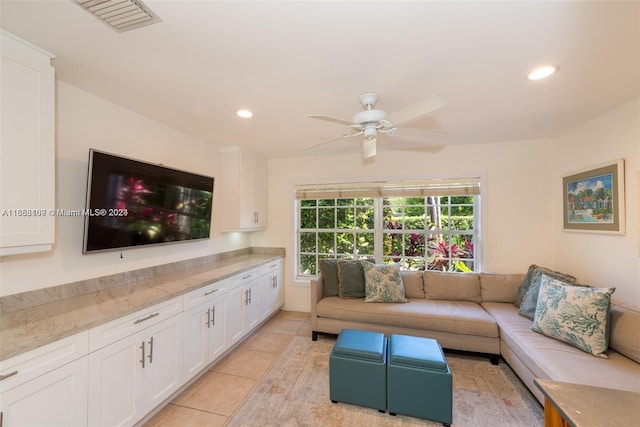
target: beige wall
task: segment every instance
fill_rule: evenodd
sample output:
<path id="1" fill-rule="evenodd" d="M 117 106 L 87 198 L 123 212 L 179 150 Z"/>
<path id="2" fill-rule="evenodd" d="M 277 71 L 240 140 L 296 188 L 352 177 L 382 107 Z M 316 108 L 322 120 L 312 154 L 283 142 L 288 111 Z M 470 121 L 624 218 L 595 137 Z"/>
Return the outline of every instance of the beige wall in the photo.
<path id="1" fill-rule="evenodd" d="M 56 207 L 63 209 L 84 209 L 89 147 L 118 154 L 217 177 L 219 167 L 218 148 L 194 137 L 149 119 L 58 81 L 57 85 L 56 160 Z M 120 252 L 111 252 L 82 255 L 83 219 L 78 217 L 56 217 L 56 242 L 51 252 L 27 255 L 5 257 L 0 262 L 0 296 L 38 289 L 66 283 L 245 247 L 249 246 L 250 235 L 240 233 L 220 234 L 216 214 L 220 204 L 214 187 L 213 239 L 206 241 L 191 242 L 157 247 L 125 250 L 121 259 Z"/>
<path id="2" fill-rule="evenodd" d="M 625 159 L 626 213 L 626 235 L 599 234 L 580 232 L 562 232 L 562 223 L 558 222 L 554 236 L 556 248 L 556 263 L 557 267 L 572 273 L 581 281 L 592 286 L 615 286 L 616 290 L 613 297 L 619 300 L 633 303 L 640 306 L 640 264 L 638 234 L 638 187 L 637 175 L 640 168 L 640 99 L 636 98 L 575 128 L 557 140 L 556 159 L 556 173 L 554 190 L 555 218 L 562 218 L 562 176 L 597 165 L 619 159 Z"/>

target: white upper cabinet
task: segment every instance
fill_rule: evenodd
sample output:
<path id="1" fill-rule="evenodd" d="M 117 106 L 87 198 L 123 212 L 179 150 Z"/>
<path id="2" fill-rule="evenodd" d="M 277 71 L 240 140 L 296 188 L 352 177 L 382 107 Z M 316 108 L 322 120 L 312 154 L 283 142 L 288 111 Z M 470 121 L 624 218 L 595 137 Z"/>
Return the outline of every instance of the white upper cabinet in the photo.
<path id="1" fill-rule="evenodd" d="M 51 65 L 52 55 L 2 30 L 0 36 L 1 69 L 0 74 L 1 121 L 0 130 L 0 255 L 48 251 L 54 242 L 55 215 L 52 211 L 55 207 L 55 96 L 54 69 Z"/>
<path id="2" fill-rule="evenodd" d="M 217 182 L 220 193 L 220 205 L 221 231 L 250 231 L 261 230 L 266 227 L 266 186 L 267 172 L 265 159 L 256 154 L 241 147 L 221 147 L 221 173 Z"/>

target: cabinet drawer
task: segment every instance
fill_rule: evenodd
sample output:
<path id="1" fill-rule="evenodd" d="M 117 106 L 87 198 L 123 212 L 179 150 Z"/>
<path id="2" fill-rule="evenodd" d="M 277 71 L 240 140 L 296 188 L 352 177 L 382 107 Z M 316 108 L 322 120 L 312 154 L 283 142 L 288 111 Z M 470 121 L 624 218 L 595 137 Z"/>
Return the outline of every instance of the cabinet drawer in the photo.
<path id="1" fill-rule="evenodd" d="M 6 391 L 82 357 L 88 354 L 88 330 L 54 342 L 30 351 L 0 362 L 0 394 Z"/>
<path id="2" fill-rule="evenodd" d="M 264 275 L 278 270 L 283 267 L 282 266 L 282 261 L 281 259 L 277 259 L 270 262 L 260 267 L 260 275 Z"/>
<path id="3" fill-rule="evenodd" d="M 225 281 L 218 281 L 220 282 L 215 282 L 188 293 L 184 295 L 184 309 L 185 311 L 192 307 L 196 306 L 212 298 L 223 294 L 226 292 L 227 282 Z"/>
<path id="4" fill-rule="evenodd" d="M 254 268 L 243 272 L 236 275 L 230 278 L 231 287 L 236 287 L 254 279 L 258 277 L 260 272 L 258 268 Z"/>
<path id="5" fill-rule="evenodd" d="M 159 304 L 155 305 L 96 327 L 89 330 L 89 351 L 92 352 L 121 339 L 131 335 L 183 311 L 183 297 L 181 296 Z"/>

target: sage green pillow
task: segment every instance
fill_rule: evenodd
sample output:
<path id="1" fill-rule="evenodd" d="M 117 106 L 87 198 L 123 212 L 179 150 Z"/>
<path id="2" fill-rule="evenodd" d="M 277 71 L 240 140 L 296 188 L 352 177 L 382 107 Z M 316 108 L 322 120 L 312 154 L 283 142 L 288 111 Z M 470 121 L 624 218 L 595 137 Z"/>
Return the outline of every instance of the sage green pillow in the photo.
<path id="1" fill-rule="evenodd" d="M 339 293 L 338 263 L 338 260 L 334 259 L 322 259 L 319 264 L 320 272 L 322 276 L 323 280 L 322 297 L 337 296 Z"/>
<path id="2" fill-rule="evenodd" d="M 388 303 L 405 303 L 409 301 L 405 297 L 405 292 L 399 264 L 376 264 L 366 261 L 361 261 L 364 270 L 365 286 L 365 303 L 373 302 Z"/>
<path id="3" fill-rule="evenodd" d="M 566 281 L 557 276 L 555 276 L 551 273 L 540 270 L 536 272 L 531 284 L 519 308 L 519 314 L 524 317 L 531 319 L 533 319 L 535 313 L 538 300 L 538 297 L 541 284 L 549 281 L 554 280 L 563 285 L 568 286 L 574 285 L 576 283 Z"/>
<path id="4" fill-rule="evenodd" d="M 576 281 L 576 278 L 574 276 L 551 270 L 547 268 L 532 264 L 529 268 L 526 275 L 521 284 L 516 297 L 515 306 L 520 307 L 535 277 L 538 272 L 542 272 L 550 275 L 564 281 L 572 283 Z"/>
<path id="5" fill-rule="evenodd" d="M 608 326 L 611 296 L 616 288 L 595 288 L 572 286 L 566 286 L 553 279 L 541 283 L 538 301 L 531 330 L 564 342 L 595 356 L 608 359 L 607 353 L 609 341 Z"/>
<path id="6" fill-rule="evenodd" d="M 342 298 L 362 298 L 366 296 L 364 273 L 360 260 L 338 260 L 338 267 L 339 289 L 338 296 Z"/>

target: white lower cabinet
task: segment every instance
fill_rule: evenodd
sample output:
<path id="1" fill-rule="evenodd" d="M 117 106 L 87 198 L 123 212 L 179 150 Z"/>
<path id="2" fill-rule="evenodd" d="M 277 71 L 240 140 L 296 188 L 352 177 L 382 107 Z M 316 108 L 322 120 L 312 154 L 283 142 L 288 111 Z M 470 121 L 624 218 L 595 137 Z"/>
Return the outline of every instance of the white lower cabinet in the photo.
<path id="1" fill-rule="evenodd" d="M 88 358 L 85 356 L 0 394 L 0 425 L 4 427 L 13 426 L 76 426 L 87 425 L 87 390 Z"/>
<path id="2" fill-rule="evenodd" d="M 282 281 L 283 273 L 281 261 L 276 261 L 261 268 L 261 275 L 259 279 L 260 318 L 263 320 L 278 310 L 282 305 L 283 295 L 282 288 L 283 284 Z"/>
<path id="3" fill-rule="evenodd" d="M 227 335 L 229 339 L 229 345 L 233 345 L 245 335 L 259 324 L 261 320 L 259 308 L 259 281 L 257 278 L 257 270 L 252 276 L 245 279 L 238 284 L 229 292 L 228 303 L 228 310 Z"/>
<path id="4" fill-rule="evenodd" d="M 132 425 L 167 398 L 182 385 L 182 367 L 181 363 L 182 349 L 183 317 L 181 313 L 150 326 L 139 332 L 115 342 L 94 352 L 89 355 L 89 399 L 88 422 L 90 426 L 115 426 Z"/>
<path id="5" fill-rule="evenodd" d="M 227 348 L 225 335 L 226 311 L 226 302 L 223 288 L 219 288 L 197 292 L 203 295 L 213 291 L 210 298 L 206 298 L 197 305 L 189 309 L 186 308 L 190 295 L 185 296 L 184 335 L 184 381 L 189 380 L 222 354 Z"/>

